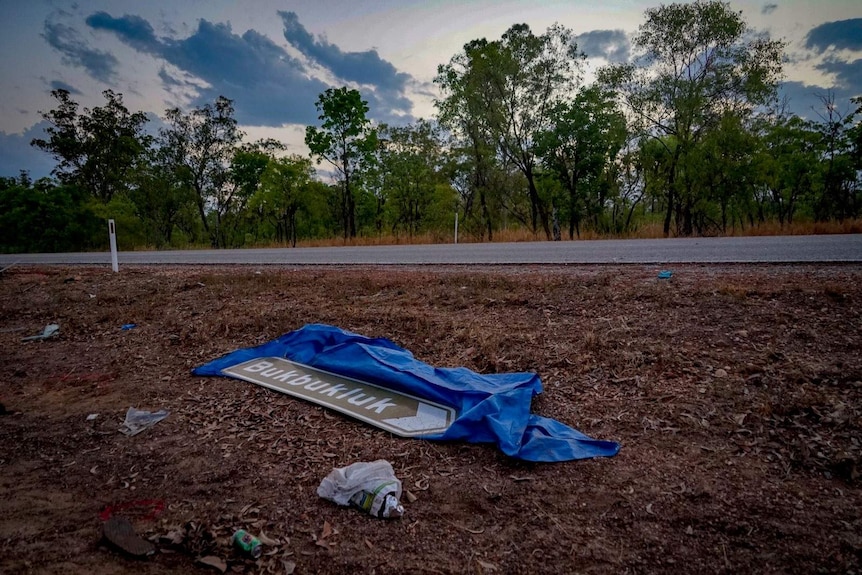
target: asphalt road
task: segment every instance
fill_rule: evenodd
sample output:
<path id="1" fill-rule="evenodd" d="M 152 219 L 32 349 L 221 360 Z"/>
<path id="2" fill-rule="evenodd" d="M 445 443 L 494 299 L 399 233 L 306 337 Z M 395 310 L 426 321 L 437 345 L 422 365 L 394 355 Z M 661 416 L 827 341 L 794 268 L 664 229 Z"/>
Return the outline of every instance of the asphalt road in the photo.
<path id="1" fill-rule="evenodd" d="M 436 264 L 449 265 L 576 264 L 653 264 L 694 263 L 767 263 L 862 262 L 862 234 L 846 235 L 786 236 L 707 238 L 684 238 L 641 240 L 610 240 L 508 243 L 484 243 L 389 246 L 159 251 L 119 252 L 119 264 L 151 265 L 206 264 L 299 265 L 413 265 Z M 0 254 L 0 269 L 12 264 L 69 265 L 111 265 L 110 252 L 90 253 L 36 254 Z"/>

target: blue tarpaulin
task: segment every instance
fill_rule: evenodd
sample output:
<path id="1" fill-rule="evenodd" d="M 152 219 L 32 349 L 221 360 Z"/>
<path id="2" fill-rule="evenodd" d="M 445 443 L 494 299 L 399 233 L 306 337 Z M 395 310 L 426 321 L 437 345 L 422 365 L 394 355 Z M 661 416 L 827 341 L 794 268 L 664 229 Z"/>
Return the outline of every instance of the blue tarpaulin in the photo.
<path id="1" fill-rule="evenodd" d="M 534 462 L 555 462 L 616 455 L 620 447 L 616 442 L 593 439 L 558 421 L 530 413 L 532 398 L 542 392 L 541 380 L 533 373 L 479 374 L 465 368 L 437 368 L 415 359 L 410 352 L 383 338 L 369 338 L 328 325 L 311 324 L 259 346 L 237 350 L 192 370 L 196 376 L 224 376 L 221 370 L 256 358 L 279 357 L 357 380 L 371 382 L 388 388 L 453 407 L 459 415 L 445 432 L 421 436 L 425 439 L 442 440 L 461 440 L 476 443 L 494 443 L 508 456 Z"/>

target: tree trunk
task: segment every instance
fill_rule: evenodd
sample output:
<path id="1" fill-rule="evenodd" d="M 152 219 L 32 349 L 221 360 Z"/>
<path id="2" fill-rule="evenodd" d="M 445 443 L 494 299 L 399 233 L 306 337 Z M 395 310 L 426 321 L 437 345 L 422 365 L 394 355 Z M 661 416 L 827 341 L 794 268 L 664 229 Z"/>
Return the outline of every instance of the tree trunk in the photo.
<path id="1" fill-rule="evenodd" d="M 544 206 L 538 193 L 532 169 L 527 169 L 525 174 L 528 181 L 528 186 L 531 205 L 531 210 L 533 233 L 537 233 L 537 226 L 536 224 L 537 214 L 540 221 L 547 240 L 551 240 L 551 232 L 549 224 L 549 219 L 547 211 Z"/>

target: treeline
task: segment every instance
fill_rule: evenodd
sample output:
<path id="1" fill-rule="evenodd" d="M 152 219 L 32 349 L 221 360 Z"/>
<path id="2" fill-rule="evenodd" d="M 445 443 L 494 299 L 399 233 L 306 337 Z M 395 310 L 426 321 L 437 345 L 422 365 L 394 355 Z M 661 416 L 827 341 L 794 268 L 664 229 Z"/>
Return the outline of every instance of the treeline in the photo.
<path id="1" fill-rule="evenodd" d="M 525 25 L 513 25 L 498 41 L 474 40 L 438 69 L 438 118 L 401 126 L 373 125 L 360 92 L 346 87 L 324 91 L 316 102 L 320 123 L 305 130 L 309 156 L 292 154 L 277 140 L 246 142 L 234 118 L 233 102 L 225 97 L 190 111 L 168 109 L 158 135 L 147 132 L 148 117 L 125 108 L 121 94 L 107 90 L 104 106 L 81 110 L 65 90 L 53 91 L 58 106 L 42 115 L 50 124 L 45 137 L 32 142 L 57 160 L 53 178 L 31 181 L 27 174 L 0 180 L 0 251 L 55 251 L 100 248 L 106 244 L 105 219 L 117 220 L 121 247 L 249 246 L 333 237 L 429 235 L 441 241 L 449 239 L 456 212 L 463 232 L 478 240 L 491 239 L 501 230 L 524 229 L 543 239 L 577 238 L 584 232 L 624 236 L 645 225 L 660 225 L 665 235 L 708 235 L 729 233 L 771 222 L 854 220 L 862 215 L 862 128 L 857 120 L 862 100 L 840 103 L 826 92 L 815 121 L 788 114 L 776 96 L 782 76 L 783 44 L 752 32 L 728 3 L 701 1 L 650 8 L 633 42 L 633 62 L 600 68 L 593 84 L 582 83 L 586 62 L 568 29 L 556 25 L 537 36 Z"/>

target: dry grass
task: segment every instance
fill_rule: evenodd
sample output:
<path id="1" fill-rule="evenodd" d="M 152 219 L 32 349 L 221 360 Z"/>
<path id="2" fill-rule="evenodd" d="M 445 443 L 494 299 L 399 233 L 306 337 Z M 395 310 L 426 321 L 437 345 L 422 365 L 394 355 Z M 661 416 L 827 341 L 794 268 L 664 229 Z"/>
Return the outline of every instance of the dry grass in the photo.
<path id="1" fill-rule="evenodd" d="M 780 225 L 776 222 L 769 222 L 743 228 L 730 228 L 726 235 L 733 236 L 820 235 L 862 233 L 862 219 L 854 219 L 841 222 L 826 222 L 798 221 L 791 224 Z M 422 245 L 454 242 L 454 233 L 452 229 L 446 233 L 435 232 L 416 235 L 394 235 L 362 236 L 350 239 L 336 238 L 308 240 L 302 240 L 297 243 L 297 247 L 366 246 L 395 245 Z M 658 239 L 664 237 L 663 228 L 660 222 L 643 224 L 633 231 L 622 234 L 602 234 L 590 229 L 583 230 L 575 240 L 625 239 Z M 547 239 L 543 231 L 534 234 L 527 228 L 498 230 L 494 234 L 494 242 L 520 242 L 543 241 Z M 476 243 L 484 240 L 461 232 L 459 234 L 459 243 Z M 279 244 L 262 244 L 254 247 L 286 247 Z M 564 231 L 562 240 L 568 240 L 568 234 Z"/>

